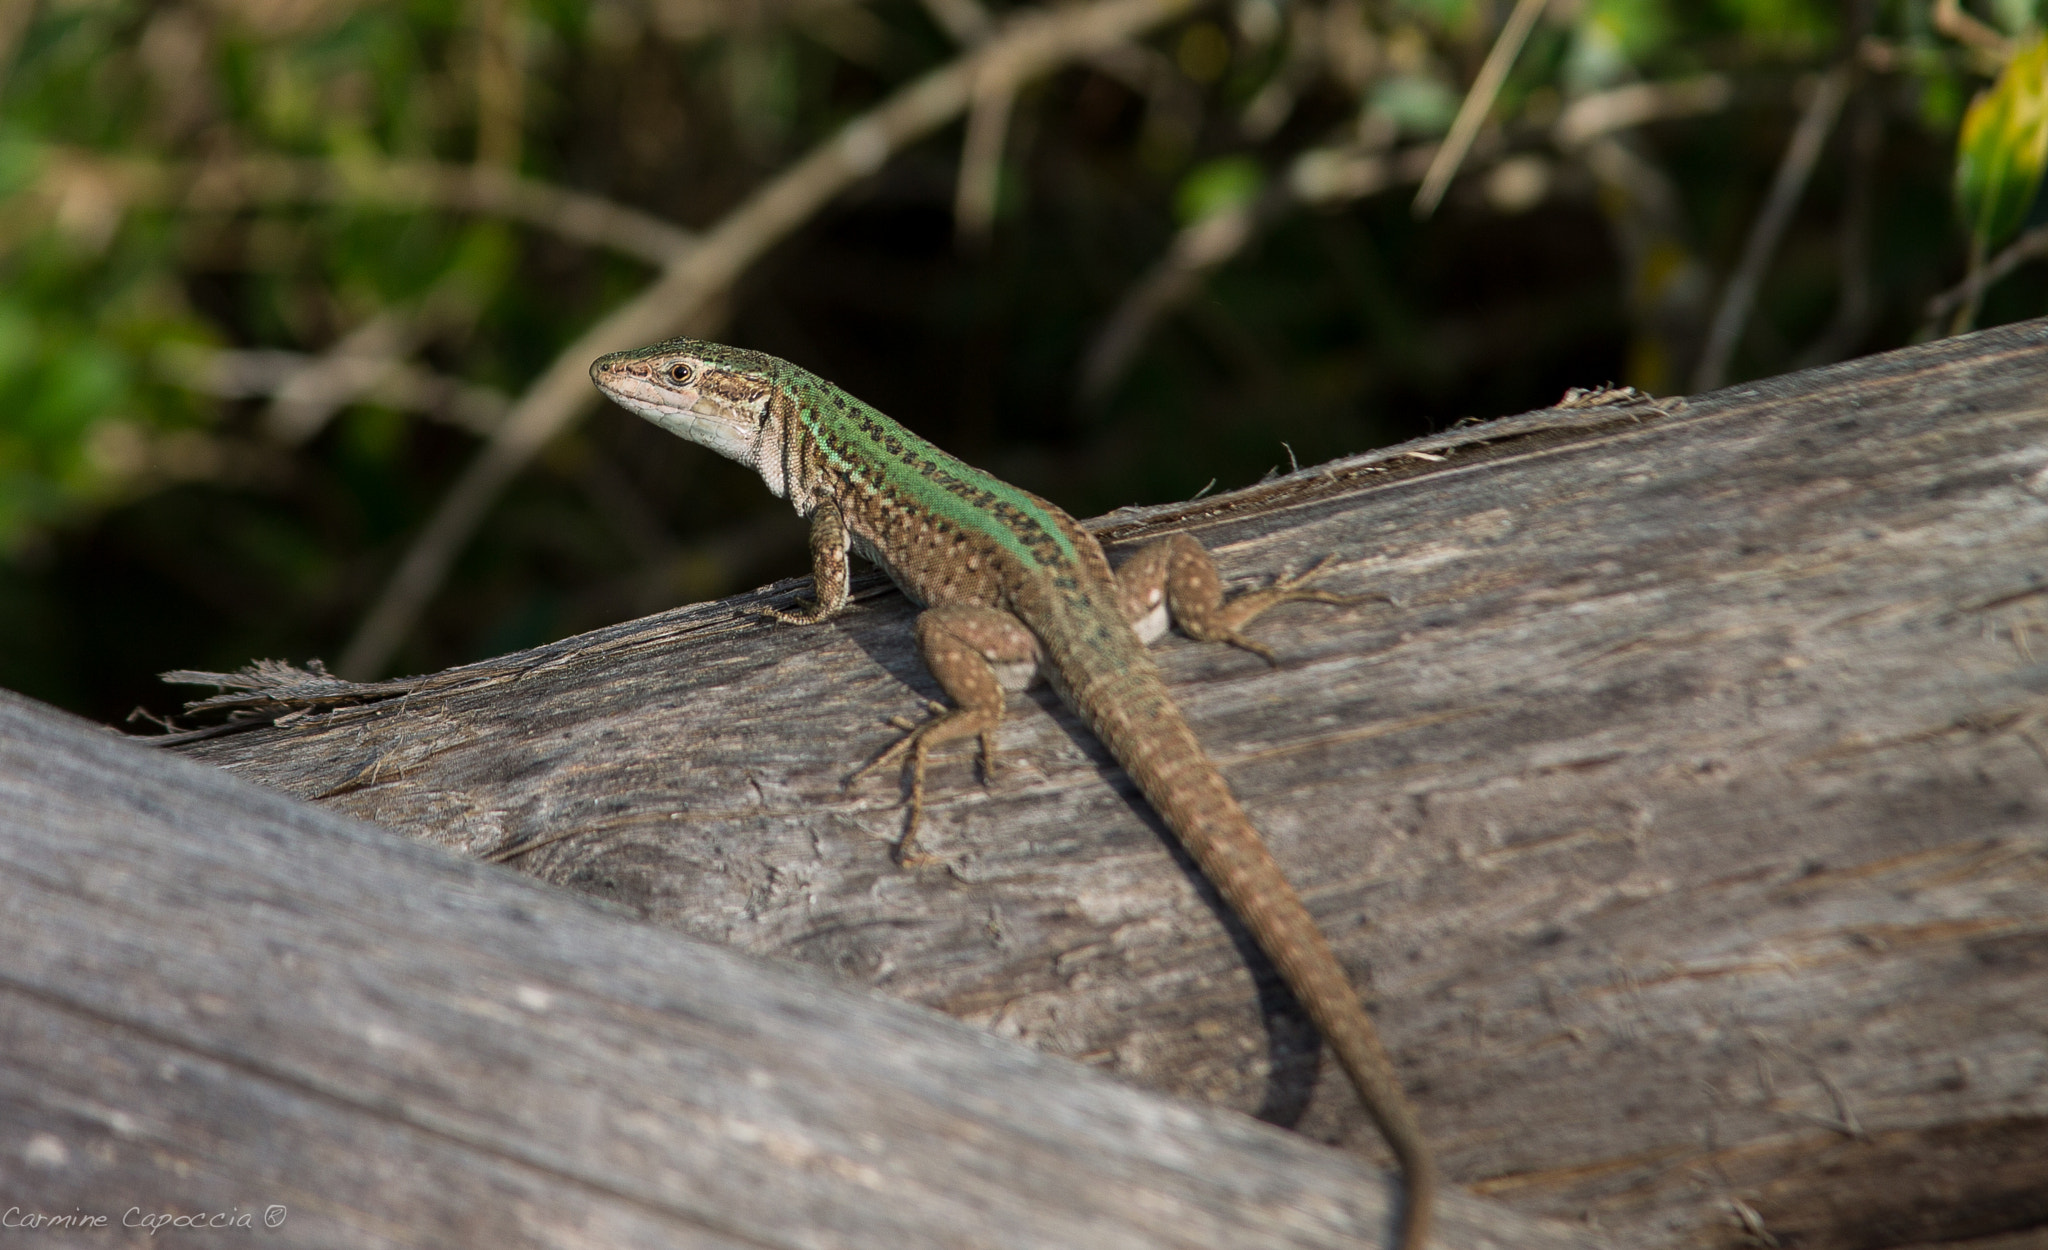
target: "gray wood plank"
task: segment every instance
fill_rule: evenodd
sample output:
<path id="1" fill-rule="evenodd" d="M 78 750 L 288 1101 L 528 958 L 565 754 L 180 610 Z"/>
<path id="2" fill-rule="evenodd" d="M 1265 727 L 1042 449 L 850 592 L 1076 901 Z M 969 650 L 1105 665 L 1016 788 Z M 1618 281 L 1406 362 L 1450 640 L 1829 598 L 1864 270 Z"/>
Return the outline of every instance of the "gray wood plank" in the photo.
<path id="1" fill-rule="evenodd" d="M 1980 1237 L 2048 1222 L 2048 493 L 2048 323 L 2033 322 L 1679 401 L 1530 413 L 1305 471 L 1214 500 L 1116 515 L 1104 529 L 1118 543 L 1185 527 L 1250 585 L 1335 552 L 1328 585 L 1389 598 L 1351 609 L 1293 605 L 1258 623 L 1280 665 L 1174 638 L 1160 652 L 1176 695 L 1363 986 L 1452 1179 L 1528 1211 L 1591 1220 L 1641 1245 L 1733 1244 L 1758 1228 L 1812 1247 Z M 753 952 L 796 959 L 1147 1086 L 1243 1110 L 1379 1159 L 1377 1139 L 1290 1001 L 1101 750 L 1046 698 L 1022 702 L 1001 735 L 1002 768 L 983 788 L 965 750 L 941 757 L 925 836 L 941 867 L 902 873 L 885 852 L 901 825 L 894 779 L 841 783 L 937 691 L 910 651 L 908 605 L 874 586 L 854 613 L 826 628 L 791 630 L 741 616 L 744 600 L 684 608 L 489 663 L 364 690 L 240 695 L 291 720 L 184 749 L 270 786 L 618 903 L 650 921 Z"/>
<path id="2" fill-rule="evenodd" d="M 828 978 L 645 926 L 573 896 L 311 807 L 0 692 L 0 1244 L 333 1246 L 786 1247 L 1329 1247 L 1377 1244 L 1387 1230 L 1387 1180 L 1356 1160 L 1236 1115 L 1154 1097 L 924 1010 L 835 987 Z M 1462 1197 L 1448 1204 L 1443 1245 L 1586 1246 L 1586 1238 Z M 144 1228 L 147 1219 L 223 1218 L 229 1229 Z M 102 1217 L 98 1232 L 33 1226 L 36 1217 Z"/>

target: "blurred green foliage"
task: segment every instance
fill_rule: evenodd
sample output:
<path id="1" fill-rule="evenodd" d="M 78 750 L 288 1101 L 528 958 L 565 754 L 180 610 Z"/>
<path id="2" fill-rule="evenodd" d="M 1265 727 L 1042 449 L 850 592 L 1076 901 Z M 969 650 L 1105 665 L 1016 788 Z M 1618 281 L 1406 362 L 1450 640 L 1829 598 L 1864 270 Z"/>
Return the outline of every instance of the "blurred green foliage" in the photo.
<path id="1" fill-rule="evenodd" d="M 1176 196 L 1177 217 L 1182 224 L 1192 224 L 1250 204 L 1265 186 L 1265 173 L 1256 160 L 1241 154 L 1215 158 L 1198 165 L 1183 179 Z"/>
<path id="2" fill-rule="evenodd" d="M 2002 242 L 2016 230 L 2037 197 L 2048 156 L 2048 36 L 2036 34 L 2021 46 L 1989 89 L 1980 94 L 1965 113 L 1961 127 L 1956 172 L 1956 189 L 1963 221 L 1981 248 Z"/>
<path id="3" fill-rule="evenodd" d="M 1447 129 L 1510 6 L 1503 0 L 1234 0 L 1024 87 L 1009 119 L 987 240 L 955 242 L 960 124 L 904 152 L 789 238 L 720 302 L 721 336 L 799 359 L 951 448 L 1081 512 L 1180 497 L 1444 426 L 1551 403 L 1566 387 L 1614 381 L 1679 391 L 1819 71 L 1850 65 L 1854 92 L 1777 248 L 1733 360 L 1745 377 L 1899 345 L 1933 332 L 1927 301 L 1963 280 L 1971 231 L 1990 250 L 2039 215 L 2048 67 L 2037 0 L 1983 0 L 1960 9 L 1987 34 L 1960 36 L 1931 0 L 1553 0 L 1515 64 L 1447 201 L 1425 222 L 1410 213 L 1416 161 Z M 176 703 L 153 671 L 335 654 L 495 418 L 578 333 L 651 281 L 647 257 L 494 200 L 479 171 L 700 228 L 891 92 L 961 53 L 962 21 L 997 28 L 1023 10 L 947 0 L 10 0 L 0 6 L 0 683 L 102 718 Z M 556 440 L 498 503 L 400 657 L 406 670 L 437 668 L 803 569 L 801 527 L 737 469 L 608 409 Z M 1133 299 L 1171 265 L 1178 230 L 1268 203 L 1240 244 L 1139 317 Z M 2043 313 L 2038 260 L 1990 289 L 1979 322 Z M 1108 325 L 1137 327 L 1099 402 L 1083 400 L 1078 378 Z M 1562 126 L 1633 88 L 1666 105 L 1567 142 Z"/>

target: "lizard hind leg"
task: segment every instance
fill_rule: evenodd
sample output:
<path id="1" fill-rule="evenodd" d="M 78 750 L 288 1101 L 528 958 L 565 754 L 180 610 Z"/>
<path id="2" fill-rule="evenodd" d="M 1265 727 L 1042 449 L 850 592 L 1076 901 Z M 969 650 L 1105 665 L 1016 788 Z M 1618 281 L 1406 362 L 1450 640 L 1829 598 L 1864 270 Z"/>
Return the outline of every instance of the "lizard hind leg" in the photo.
<path id="1" fill-rule="evenodd" d="M 1142 623 L 1167 607 L 1174 623 L 1195 640 L 1227 643 L 1275 662 L 1271 649 L 1246 637 L 1242 631 L 1255 617 L 1284 602 L 1306 601 L 1348 605 L 1371 597 L 1344 595 L 1307 585 L 1321 574 L 1334 557 L 1327 558 L 1305 572 L 1225 600 L 1220 577 L 1208 552 L 1191 536 L 1181 532 L 1148 544 L 1116 571 L 1128 618 L 1143 633 Z"/>
<path id="2" fill-rule="evenodd" d="M 995 731 L 1004 713 L 1006 695 L 998 667 L 1035 662 L 1038 641 L 1015 615 L 981 605 L 953 604 L 930 608 L 917 618 L 916 635 L 919 653 L 953 705 L 933 704 L 933 716 L 912 726 L 897 722 L 907 732 L 874 760 L 857 771 L 849 781 L 902 759 L 911 777 L 906 828 L 894 851 L 898 862 L 909 867 L 928 860 L 914 848 L 924 802 L 926 761 L 931 748 L 965 737 L 979 739 L 984 783 L 992 779 L 995 765 Z"/>

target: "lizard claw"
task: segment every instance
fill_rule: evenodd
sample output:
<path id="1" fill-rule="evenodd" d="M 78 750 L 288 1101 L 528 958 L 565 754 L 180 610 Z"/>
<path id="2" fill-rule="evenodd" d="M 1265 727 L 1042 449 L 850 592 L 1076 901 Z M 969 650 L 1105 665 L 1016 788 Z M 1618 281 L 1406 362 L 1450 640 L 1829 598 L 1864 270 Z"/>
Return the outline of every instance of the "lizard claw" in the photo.
<path id="1" fill-rule="evenodd" d="M 1271 649 L 1248 638 L 1242 631 L 1244 626 L 1271 608 L 1286 602 L 1304 601 L 1343 605 L 1355 604 L 1381 595 L 1352 596 L 1309 586 L 1337 557 L 1333 555 L 1325 557 L 1304 572 L 1279 578 L 1267 587 L 1242 593 L 1226 602 L 1207 627 L 1195 636 L 1210 641 L 1220 641 L 1257 655 L 1276 667 L 1279 661 Z"/>
<path id="2" fill-rule="evenodd" d="M 1398 602 L 1393 596 L 1382 592 L 1368 592 L 1357 594 L 1346 594 L 1307 586 L 1339 558 L 1333 554 L 1325 557 L 1300 574 L 1281 578 L 1264 592 L 1253 592 L 1271 594 L 1277 591 L 1282 597 L 1279 601 L 1307 601 L 1328 603 L 1338 605 L 1352 605 L 1377 600 L 1393 605 Z"/>
<path id="3" fill-rule="evenodd" d="M 904 832 L 894 845 L 892 857 L 900 867 L 912 868 L 933 862 L 935 858 L 915 849 L 915 841 L 922 815 L 926 760 L 928 748 L 927 737 L 954 710 L 940 702 L 927 700 L 927 706 L 932 715 L 920 723 L 905 717 L 890 717 L 887 723 L 903 731 L 903 736 L 870 761 L 848 776 L 844 785 L 849 786 L 868 773 L 907 757 L 907 766 L 911 774 L 911 786 Z"/>
<path id="4" fill-rule="evenodd" d="M 1301 573 L 1279 578 L 1269 588 L 1252 593 L 1271 597 L 1269 602 L 1306 601 L 1346 604 L 1359 602 L 1372 596 L 1346 595 L 1331 591 L 1312 587 L 1307 584 L 1323 575 L 1324 571 L 1338 559 L 1333 553 L 1326 556 Z"/>
<path id="5" fill-rule="evenodd" d="M 933 718 L 920 722 L 905 716 L 890 716 L 882 722 L 904 733 L 904 735 L 871 760 L 848 775 L 843 784 L 848 787 L 869 773 L 902 758 L 905 752 L 913 749 L 924 731 L 934 723 L 934 719 L 948 710 L 947 705 L 927 699 L 927 709 Z"/>

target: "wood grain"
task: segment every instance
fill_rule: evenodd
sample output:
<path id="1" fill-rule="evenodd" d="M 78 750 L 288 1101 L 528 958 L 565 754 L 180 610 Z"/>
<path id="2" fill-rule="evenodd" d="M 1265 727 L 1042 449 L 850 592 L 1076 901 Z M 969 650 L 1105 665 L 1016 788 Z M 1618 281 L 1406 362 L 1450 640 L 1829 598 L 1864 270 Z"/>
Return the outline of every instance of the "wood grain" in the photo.
<path id="1" fill-rule="evenodd" d="M 1188 528 L 1248 585 L 1336 554 L 1325 585 L 1387 597 L 1352 609 L 1291 605 L 1258 622 L 1280 665 L 1175 638 L 1160 648 L 1170 686 L 1372 1003 L 1451 1180 L 1534 1213 L 1588 1220 L 1632 1245 L 1866 1247 L 1985 1237 L 2048 1225 L 2048 322 L 2032 322 L 1694 398 L 1532 413 L 1305 471 L 1221 499 L 1107 518 L 1116 541 Z M 964 750 L 937 760 L 923 841 L 944 866 L 906 873 L 888 863 L 901 790 L 892 778 L 841 784 L 937 692 L 910 650 L 908 605 L 880 587 L 834 625 L 794 630 L 743 617 L 744 600 L 692 606 L 447 674 L 359 689 L 241 691 L 228 701 L 290 722 L 184 745 L 189 754 L 275 788 L 622 905 L 646 920 L 750 952 L 798 960 L 1149 1087 L 1241 1110 L 1378 1158 L 1372 1131 L 1284 992 L 1101 750 L 1047 697 L 1019 702 L 986 789 Z"/>
<path id="2" fill-rule="evenodd" d="M 1387 1179 L 1344 1155 L 1239 1116 L 1148 1095 L 929 1012 L 623 918 L 573 897 L 287 799 L 0 694 L 0 1244 L 569 1247 L 1332 1247 L 1380 1244 L 1389 1230 Z M 1464 1197 L 1445 1206 L 1443 1246 L 1592 1247 L 1591 1239 Z M 27 1224 L 38 1216 L 98 1216 L 109 1222 L 97 1233 Z M 229 1226 L 142 1229 L 143 1220 L 205 1216 Z"/>

